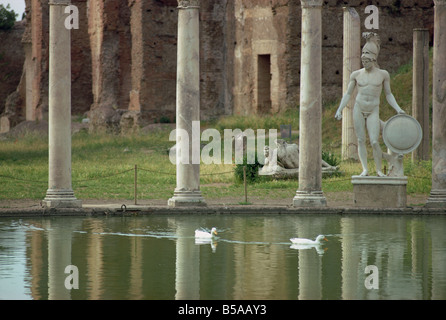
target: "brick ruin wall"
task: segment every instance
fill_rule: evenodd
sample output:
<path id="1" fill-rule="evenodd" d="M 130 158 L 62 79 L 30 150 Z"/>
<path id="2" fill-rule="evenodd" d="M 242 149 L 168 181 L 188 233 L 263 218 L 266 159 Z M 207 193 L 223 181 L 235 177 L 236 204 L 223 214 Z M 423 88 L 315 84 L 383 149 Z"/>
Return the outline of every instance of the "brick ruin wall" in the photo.
<path id="1" fill-rule="evenodd" d="M 260 111 L 258 102 L 259 96 L 257 80 L 259 76 L 259 68 L 256 61 L 259 55 L 270 55 L 271 63 L 271 111 L 276 112 L 295 106 L 299 103 L 300 77 L 301 13 L 300 1 L 276 0 L 236 0 L 235 19 L 235 38 L 237 43 L 234 54 L 235 58 L 234 114 L 249 114 Z M 324 2 L 322 13 L 322 69 L 323 102 L 339 100 L 342 96 L 343 44 L 343 5 L 355 8 L 361 18 L 361 32 L 376 31 L 381 37 L 381 50 L 378 62 L 381 68 L 394 72 L 403 64 L 408 63 L 412 58 L 413 28 L 428 28 L 433 40 L 433 1 L 397 1 L 393 0 L 379 1 L 352 0 L 348 1 L 330 0 Z M 379 30 L 366 30 L 364 23 L 367 16 L 364 9 L 369 5 L 376 5 L 379 9 Z"/>
<path id="2" fill-rule="evenodd" d="M 99 1 L 71 0 L 80 10 L 79 30 L 72 30 L 72 114 L 77 115 L 87 114 L 94 125 L 115 127 L 175 120 L 177 0 L 103 0 Z M 300 0 L 202 0 L 200 12 L 201 62 L 201 117 L 205 119 L 232 114 L 245 114 L 278 112 L 299 103 L 300 72 L 301 12 Z M 23 120 L 46 119 L 48 109 L 48 0 L 26 0 L 28 17 L 9 32 L 0 31 L 0 77 L 3 81 L 0 87 L 0 114 L 7 115 L 11 126 Z M 382 42 L 379 65 L 391 72 L 412 59 L 412 29 L 417 28 L 428 28 L 433 38 L 433 1 L 404 1 L 394 0 L 366 1 L 354 0 L 350 1 L 328 0 L 323 5 L 323 100 L 328 101 L 339 99 L 342 93 L 342 60 L 343 6 L 355 7 L 361 18 L 361 32 L 367 31 L 364 26 L 366 5 L 374 4 L 379 8 L 379 32 Z"/>

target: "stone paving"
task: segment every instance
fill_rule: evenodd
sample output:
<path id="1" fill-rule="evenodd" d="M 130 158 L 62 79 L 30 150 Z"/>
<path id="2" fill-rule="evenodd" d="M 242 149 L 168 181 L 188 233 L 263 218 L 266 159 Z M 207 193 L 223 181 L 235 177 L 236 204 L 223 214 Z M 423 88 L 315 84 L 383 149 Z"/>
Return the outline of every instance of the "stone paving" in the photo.
<path id="1" fill-rule="evenodd" d="M 138 200 L 136 206 L 133 200 L 82 200 L 82 208 L 65 209 L 61 208 L 43 208 L 38 200 L 0 200 L 0 217 L 22 217 L 45 216 L 88 216 L 121 215 L 168 214 L 325 214 L 446 214 L 446 208 L 428 208 L 424 206 L 429 195 L 407 195 L 407 208 L 364 208 L 356 207 L 353 202 L 353 192 L 334 192 L 326 194 L 328 206 L 316 208 L 297 208 L 292 206 L 292 199 L 284 199 L 252 198 L 248 199 L 250 204 L 246 205 L 239 204 L 244 199 L 232 198 L 206 199 L 207 207 L 172 208 L 168 206 L 166 199 L 148 200 Z"/>

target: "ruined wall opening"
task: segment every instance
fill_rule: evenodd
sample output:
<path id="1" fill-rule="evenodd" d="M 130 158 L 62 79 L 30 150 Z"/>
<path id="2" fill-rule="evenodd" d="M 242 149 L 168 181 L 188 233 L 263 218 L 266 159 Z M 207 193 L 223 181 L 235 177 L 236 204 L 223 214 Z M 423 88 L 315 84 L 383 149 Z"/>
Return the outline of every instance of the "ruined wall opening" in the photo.
<path id="1" fill-rule="evenodd" d="M 271 100 L 271 81 L 272 77 L 271 72 L 271 55 L 267 54 L 258 55 L 257 68 L 258 72 L 257 73 L 257 113 L 260 114 L 270 113 L 272 105 Z"/>

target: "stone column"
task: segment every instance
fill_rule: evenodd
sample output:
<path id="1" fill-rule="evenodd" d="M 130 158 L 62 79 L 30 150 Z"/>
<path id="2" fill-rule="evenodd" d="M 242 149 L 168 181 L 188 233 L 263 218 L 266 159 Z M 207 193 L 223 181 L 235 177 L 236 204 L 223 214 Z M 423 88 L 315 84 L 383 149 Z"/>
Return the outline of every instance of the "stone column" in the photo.
<path id="1" fill-rule="evenodd" d="M 201 206 L 206 205 L 205 201 L 201 194 L 200 187 L 200 166 L 199 161 L 193 161 L 198 156 L 192 152 L 200 152 L 199 145 L 200 133 L 198 128 L 198 137 L 192 134 L 193 122 L 199 123 L 200 119 L 200 87 L 199 22 L 199 0 L 178 0 L 179 7 L 178 26 L 177 80 L 176 115 L 176 121 L 177 161 L 176 168 L 177 186 L 174 192 L 174 196 L 168 200 L 168 205 L 173 207 L 184 206 Z M 179 155 L 180 144 L 183 152 L 189 152 L 188 162 L 184 163 Z M 188 139 L 188 143 L 181 142 L 187 132 Z M 198 144 L 198 150 L 193 150 L 193 146 Z"/>
<path id="2" fill-rule="evenodd" d="M 351 73 L 356 70 L 360 69 L 361 42 L 360 27 L 360 17 L 354 8 L 348 7 L 343 7 L 344 15 L 343 50 L 343 95 L 346 91 L 350 80 Z M 343 111 L 342 118 L 342 159 L 345 160 L 351 159 L 358 160 L 358 145 L 353 120 L 353 109 L 357 92 L 356 88 L 349 102 Z"/>
<path id="3" fill-rule="evenodd" d="M 412 161 L 423 160 L 429 160 L 430 154 L 430 145 L 429 114 L 429 33 L 428 29 L 413 29 L 413 88 L 412 111 L 412 115 L 422 125 L 423 138 L 418 148 L 412 152 Z"/>
<path id="4" fill-rule="evenodd" d="M 48 207 L 81 207 L 81 201 L 76 199 L 71 184 L 71 43 L 70 30 L 66 29 L 64 22 L 68 15 L 64 13 L 66 6 L 71 4 L 69 0 L 50 0 L 50 23 L 49 62 L 49 176 L 49 187 L 45 198 L 43 202 Z"/>
<path id="5" fill-rule="evenodd" d="M 322 0 L 301 0 L 302 10 L 302 37 L 300 95 L 300 122 L 299 126 L 300 134 L 299 143 L 300 147 L 299 166 L 299 187 L 293 200 L 293 205 L 298 207 L 319 206 L 326 206 L 326 199 L 322 191 L 322 125 L 321 121 L 322 107 L 322 93 L 321 89 L 322 85 L 322 39 L 321 35 L 322 31 L 321 13 L 322 5 Z"/>
<path id="6" fill-rule="evenodd" d="M 434 31 L 433 75 L 433 98 L 432 135 L 432 189 L 426 205 L 432 207 L 446 207 L 446 154 L 444 150 L 446 150 L 446 54 L 446 0 L 434 0 L 435 6 Z"/>

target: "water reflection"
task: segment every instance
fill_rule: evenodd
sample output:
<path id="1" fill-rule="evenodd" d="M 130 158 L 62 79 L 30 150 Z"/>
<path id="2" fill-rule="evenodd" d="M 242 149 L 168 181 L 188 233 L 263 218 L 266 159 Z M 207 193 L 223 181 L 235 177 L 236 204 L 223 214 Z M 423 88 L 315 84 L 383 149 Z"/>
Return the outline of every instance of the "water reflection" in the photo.
<path id="1" fill-rule="evenodd" d="M 189 238 L 194 232 L 195 229 L 186 220 L 178 219 L 175 227 L 178 238 L 176 241 L 176 271 L 175 286 L 176 292 L 175 299 L 200 299 L 200 248 L 193 243 Z"/>
<path id="2" fill-rule="evenodd" d="M 110 217 L 98 218 L 60 217 L 24 219 L 0 219 L 0 299 L 446 299 L 446 216 L 326 215 L 289 215 L 179 216 Z M 290 237 L 314 238 L 317 234 L 325 234 L 329 241 L 320 246 L 302 248 L 291 244 Z M 194 240 L 194 230 L 198 228 L 217 226 L 219 238 L 205 242 Z M 76 265 L 79 271 L 79 289 L 68 290 L 64 284 L 68 275 L 64 269 L 69 265 Z M 375 265 L 379 273 L 379 289 L 367 289 L 364 283 L 367 276 L 366 266 Z"/>

